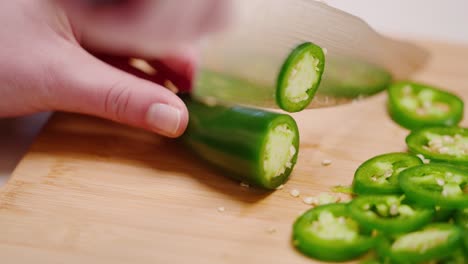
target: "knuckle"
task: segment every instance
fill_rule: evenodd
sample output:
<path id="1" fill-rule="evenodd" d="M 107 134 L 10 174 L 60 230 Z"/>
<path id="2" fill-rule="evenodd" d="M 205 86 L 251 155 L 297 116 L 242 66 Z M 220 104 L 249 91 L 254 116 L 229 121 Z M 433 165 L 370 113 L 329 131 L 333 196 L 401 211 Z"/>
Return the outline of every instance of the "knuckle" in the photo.
<path id="1" fill-rule="evenodd" d="M 105 96 L 104 105 L 104 109 L 105 113 L 113 119 L 117 121 L 124 121 L 125 114 L 128 110 L 131 97 L 131 88 L 125 85 L 123 81 L 119 81 L 109 87 L 106 92 Z"/>

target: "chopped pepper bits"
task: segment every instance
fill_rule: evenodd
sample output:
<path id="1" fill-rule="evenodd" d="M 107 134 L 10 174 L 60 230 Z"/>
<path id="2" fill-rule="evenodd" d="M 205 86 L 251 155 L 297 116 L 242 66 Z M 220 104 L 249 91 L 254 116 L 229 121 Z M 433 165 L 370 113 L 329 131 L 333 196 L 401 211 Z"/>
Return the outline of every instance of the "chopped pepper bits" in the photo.
<path id="1" fill-rule="evenodd" d="M 297 197 L 296 198 L 300 196 L 300 191 L 296 189 L 294 189 L 290 191 L 290 195 L 293 197 Z"/>

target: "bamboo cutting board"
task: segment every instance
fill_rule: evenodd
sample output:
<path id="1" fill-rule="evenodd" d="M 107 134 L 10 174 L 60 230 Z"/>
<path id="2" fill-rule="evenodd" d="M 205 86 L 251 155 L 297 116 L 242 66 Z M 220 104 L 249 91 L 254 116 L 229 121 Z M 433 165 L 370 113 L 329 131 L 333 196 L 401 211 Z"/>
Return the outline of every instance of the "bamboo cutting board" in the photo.
<path id="1" fill-rule="evenodd" d="M 301 192 L 301 197 L 317 195 L 322 192 L 329 192 L 332 186 L 351 183 L 354 171 L 365 160 L 375 155 L 406 150 L 404 139 L 408 132 L 394 124 L 387 115 L 385 107 L 386 96 L 383 94 L 360 102 L 328 109 L 309 110 L 295 115 L 301 134 L 301 151 L 296 168 L 284 189 L 271 193 L 243 187 L 207 166 L 173 141 L 164 139 L 152 134 L 94 118 L 68 114 L 56 114 L 45 128 L 13 174 L 12 178 L 0 192 L 0 263 L 7 263 L 182 263 L 315 263 L 294 250 L 290 243 L 291 227 L 298 214 L 309 208 L 301 199 L 290 196 L 289 191 L 295 188 Z M 446 87 L 468 100 L 468 46 L 422 43 L 433 55 L 429 65 L 414 79 Z M 320 165 L 323 159 L 331 159 L 333 163 L 326 167 Z"/>

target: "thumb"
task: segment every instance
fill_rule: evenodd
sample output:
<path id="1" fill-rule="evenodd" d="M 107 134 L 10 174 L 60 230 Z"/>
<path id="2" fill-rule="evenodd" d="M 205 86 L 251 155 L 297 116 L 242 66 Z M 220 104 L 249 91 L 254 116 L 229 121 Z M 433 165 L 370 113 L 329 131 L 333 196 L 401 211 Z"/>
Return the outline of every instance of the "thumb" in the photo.
<path id="1" fill-rule="evenodd" d="M 126 124 L 147 129 L 168 137 L 178 137 L 184 132 L 188 121 L 188 112 L 182 100 L 169 90 L 157 84 L 137 77 L 106 64 L 83 50 L 78 50 L 69 56 L 66 65 L 59 69 L 58 82 L 55 86 L 53 105 L 58 110 L 94 115 Z"/>

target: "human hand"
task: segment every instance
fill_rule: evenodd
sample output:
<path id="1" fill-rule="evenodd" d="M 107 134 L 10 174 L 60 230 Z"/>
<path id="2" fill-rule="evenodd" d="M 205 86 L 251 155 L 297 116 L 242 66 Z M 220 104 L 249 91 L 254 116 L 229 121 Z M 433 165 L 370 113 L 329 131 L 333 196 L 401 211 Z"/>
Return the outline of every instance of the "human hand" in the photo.
<path id="1" fill-rule="evenodd" d="M 150 78 L 140 78 L 137 72 L 122 63 L 132 57 L 143 58 L 156 65 L 163 66 L 173 71 L 177 85 L 180 89 L 189 89 L 196 61 L 193 45 L 203 35 L 217 29 L 223 25 L 229 6 L 228 0 L 206 0 L 188 1 L 182 0 L 86 1 L 64 0 L 18 0 L 0 2 L 0 41 L 2 48 L 0 52 L 0 116 L 15 116 L 43 111 L 56 110 L 81 113 L 93 115 L 149 130 L 170 137 L 180 136 L 185 129 L 188 121 L 187 109 L 181 100 L 169 90 L 157 84 Z M 100 54 L 99 58 L 91 54 Z M 162 78 L 156 74 L 155 79 Z"/>

